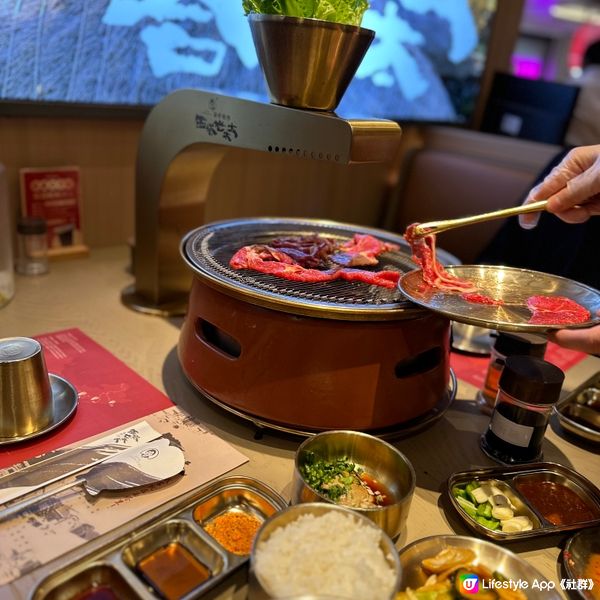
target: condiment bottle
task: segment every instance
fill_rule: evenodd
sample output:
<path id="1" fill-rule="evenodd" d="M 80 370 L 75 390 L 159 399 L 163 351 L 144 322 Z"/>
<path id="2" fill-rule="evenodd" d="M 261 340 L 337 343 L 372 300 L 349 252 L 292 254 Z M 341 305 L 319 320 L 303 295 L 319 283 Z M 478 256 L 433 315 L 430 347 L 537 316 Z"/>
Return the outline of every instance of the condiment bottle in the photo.
<path id="1" fill-rule="evenodd" d="M 11 235 L 12 225 L 9 208 L 9 201 L 4 167 L 0 164 L 0 308 L 8 303 L 14 295 L 14 277 L 13 254 L 13 236 Z"/>
<path id="2" fill-rule="evenodd" d="M 521 355 L 534 356 L 540 358 L 544 357 L 547 344 L 546 338 L 539 335 L 523 333 L 508 333 L 498 332 L 492 349 L 483 389 L 479 390 L 477 394 L 477 403 L 481 411 L 487 414 L 491 414 L 495 405 L 500 377 L 507 357 L 514 355 Z"/>
<path id="3" fill-rule="evenodd" d="M 500 378 L 497 399 L 488 428 L 481 440 L 481 446 L 484 452 L 493 459 L 505 464 L 516 464 L 539 460 L 542 455 L 542 444 L 553 406 L 559 397 L 565 374 L 558 367 L 537 357 L 525 356 L 511 356 L 506 359 Z"/>
<path id="4" fill-rule="evenodd" d="M 37 217 L 22 217 L 17 224 L 17 231 L 18 235 L 17 244 L 18 252 L 17 250 L 16 270 L 18 273 L 26 275 L 38 275 L 47 273 L 49 269 L 47 251 L 47 227 L 44 219 Z"/>

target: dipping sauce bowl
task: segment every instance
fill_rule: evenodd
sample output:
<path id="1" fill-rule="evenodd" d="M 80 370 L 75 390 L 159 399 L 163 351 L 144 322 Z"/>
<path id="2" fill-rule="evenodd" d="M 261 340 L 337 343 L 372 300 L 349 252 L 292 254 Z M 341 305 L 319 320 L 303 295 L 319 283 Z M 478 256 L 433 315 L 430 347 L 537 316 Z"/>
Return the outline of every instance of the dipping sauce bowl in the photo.
<path id="1" fill-rule="evenodd" d="M 378 438 L 365 433 L 350 431 L 328 431 L 316 435 L 304 441 L 298 449 L 295 458 L 291 503 L 296 504 L 304 502 L 325 502 L 335 504 L 330 498 L 309 485 L 301 474 L 306 463 L 315 459 L 329 462 L 338 459 L 344 459 L 356 465 L 369 479 L 379 484 L 389 498 L 382 505 L 369 508 L 352 508 L 352 510 L 366 517 L 380 527 L 393 539 L 399 535 L 405 526 L 416 483 L 415 472 L 408 458 L 392 445 Z"/>

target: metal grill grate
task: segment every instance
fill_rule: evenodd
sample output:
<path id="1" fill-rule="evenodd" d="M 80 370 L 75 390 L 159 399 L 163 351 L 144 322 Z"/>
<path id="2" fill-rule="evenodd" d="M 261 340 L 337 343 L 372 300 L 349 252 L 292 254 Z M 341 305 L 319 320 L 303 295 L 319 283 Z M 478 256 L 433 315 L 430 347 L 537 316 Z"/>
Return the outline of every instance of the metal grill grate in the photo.
<path id="1" fill-rule="evenodd" d="M 300 314 L 314 311 L 359 313 L 370 312 L 375 314 L 416 309 L 415 305 L 405 299 L 399 290 L 367 285 L 363 283 L 338 280 L 318 283 L 295 282 L 248 270 L 234 270 L 229 265 L 230 259 L 240 247 L 253 244 L 268 244 L 270 240 L 283 236 L 316 234 L 344 241 L 350 239 L 355 233 L 370 234 L 384 241 L 399 244 L 402 250 L 396 252 L 389 252 L 379 256 L 379 263 L 373 270 L 395 270 L 403 273 L 416 268 L 410 257 L 410 249 L 401 237 L 387 232 L 351 225 L 315 220 L 279 219 L 254 219 L 229 221 L 211 224 L 190 232 L 183 242 L 183 256 L 197 274 L 225 286 L 231 291 L 249 295 L 254 303 L 269 305 L 284 304 L 289 312 L 294 312 L 296 306 Z"/>

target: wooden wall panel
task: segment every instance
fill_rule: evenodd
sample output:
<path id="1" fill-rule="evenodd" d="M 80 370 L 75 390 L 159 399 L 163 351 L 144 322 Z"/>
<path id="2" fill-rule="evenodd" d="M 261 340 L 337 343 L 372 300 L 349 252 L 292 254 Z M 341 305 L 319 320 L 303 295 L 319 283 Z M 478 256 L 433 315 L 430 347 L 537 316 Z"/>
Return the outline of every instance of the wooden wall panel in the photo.
<path id="1" fill-rule="evenodd" d="M 19 207 L 19 169 L 23 167 L 48 167 L 75 165 L 81 168 L 83 228 L 85 242 L 92 247 L 124 243 L 133 230 L 134 166 L 139 134 L 144 121 L 124 121 L 6 117 L 0 119 L 0 161 L 6 166 L 13 214 L 16 218 Z"/>
<path id="2" fill-rule="evenodd" d="M 19 204 L 18 170 L 22 167 L 51 167 L 65 165 L 78 165 L 82 172 L 82 207 L 84 240 L 91 248 L 125 243 L 134 234 L 134 206 L 135 162 L 138 141 L 143 122 L 71 119 L 13 118 L 0 118 L 0 161 L 6 166 L 13 214 L 16 220 Z M 225 158 L 215 173 L 208 195 L 206 219 L 211 220 L 249 216 L 306 216 L 341 220 L 375 226 L 382 216 L 389 165 L 356 165 L 348 166 L 234 149 Z"/>
<path id="3" fill-rule="evenodd" d="M 340 220 L 374 226 L 380 221 L 385 196 L 386 176 L 389 164 L 340 165 L 322 161 L 315 161 L 252 151 L 233 150 L 227 154 L 214 175 L 207 202 L 206 217 L 208 221 L 247 216 L 297 216 Z"/>

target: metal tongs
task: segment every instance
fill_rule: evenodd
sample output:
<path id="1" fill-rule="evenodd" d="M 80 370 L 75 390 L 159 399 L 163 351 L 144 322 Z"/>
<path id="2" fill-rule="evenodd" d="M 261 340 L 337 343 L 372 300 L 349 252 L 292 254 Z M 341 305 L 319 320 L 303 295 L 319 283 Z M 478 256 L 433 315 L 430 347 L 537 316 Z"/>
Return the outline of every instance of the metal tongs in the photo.
<path id="1" fill-rule="evenodd" d="M 459 227 L 501 218 L 509 217 L 515 215 L 542 211 L 546 209 L 548 200 L 543 200 L 519 206 L 462 218 L 429 222 L 417 224 L 412 233 L 417 237 L 422 237 L 426 235 L 439 233 L 448 230 Z"/>

